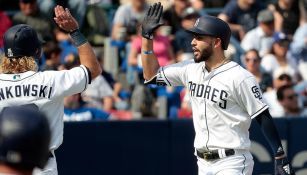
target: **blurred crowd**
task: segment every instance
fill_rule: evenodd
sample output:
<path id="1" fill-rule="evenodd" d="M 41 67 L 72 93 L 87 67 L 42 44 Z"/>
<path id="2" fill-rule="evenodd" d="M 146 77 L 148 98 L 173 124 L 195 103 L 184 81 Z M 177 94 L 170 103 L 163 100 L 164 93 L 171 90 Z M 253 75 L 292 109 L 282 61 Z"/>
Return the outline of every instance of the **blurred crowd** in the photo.
<path id="1" fill-rule="evenodd" d="M 140 56 L 141 50 L 141 43 L 140 26 L 147 8 L 157 0 L 124 0 L 120 1 L 108 0 L 68 0 L 64 1 L 28 0 L 19 0 L 17 7 L 9 7 L 2 4 L 0 11 L 0 50 L 3 49 L 2 35 L 10 26 L 22 23 L 30 25 L 39 32 L 39 37 L 45 41 L 43 48 L 43 57 L 38 61 L 40 71 L 64 70 L 80 65 L 76 47 L 73 44 L 68 34 L 57 27 L 53 20 L 54 14 L 52 10 L 55 4 L 63 3 L 71 11 L 78 21 L 80 29 L 92 45 L 103 70 L 102 74 L 93 81 L 83 93 L 65 97 L 65 121 L 104 120 L 109 119 L 128 120 L 146 118 L 172 119 L 181 118 L 191 118 L 192 113 L 187 90 L 182 87 L 176 87 L 144 86 Z M 243 66 L 249 71 L 256 76 L 263 93 L 263 99 L 270 107 L 272 117 L 307 117 L 307 0 L 273 0 L 269 1 L 249 0 L 172 0 L 160 2 L 164 5 L 163 20 L 164 25 L 159 28 L 154 35 L 154 51 L 161 66 L 170 64 L 193 58 L 193 51 L 190 45 L 193 36 L 184 30 L 193 26 L 198 17 L 204 15 L 212 15 L 217 16 L 228 23 L 232 31 L 231 44 L 225 52 L 227 57 Z"/>

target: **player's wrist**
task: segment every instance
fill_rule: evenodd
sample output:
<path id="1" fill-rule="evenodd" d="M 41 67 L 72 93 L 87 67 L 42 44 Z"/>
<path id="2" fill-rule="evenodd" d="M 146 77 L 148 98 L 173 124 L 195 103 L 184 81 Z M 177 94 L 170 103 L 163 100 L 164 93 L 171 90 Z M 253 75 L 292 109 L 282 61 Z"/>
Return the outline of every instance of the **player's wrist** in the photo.
<path id="1" fill-rule="evenodd" d="M 282 155 L 273 157 L 276 159 L 274 160 L 279 160 L 285 158 L 287 156 L 284 154 Z"/>
<path id="2" fill-rule="evenodd" d="M 87 40 L 84 35 L 83 35 L 79 29 L 76 29 L 69 33 L 73 41 L 78 48 L 80 46 L 87 42 Z"/>
<path id="3" fill-rule="evenodd" d="M 275 160 L 279 160 L 285 158 L 286 156 L 285 152 L 283 151 L 282 147 L 279 147 L 279 151 L 277 151 L 277 152 L 274 156 Z"/>

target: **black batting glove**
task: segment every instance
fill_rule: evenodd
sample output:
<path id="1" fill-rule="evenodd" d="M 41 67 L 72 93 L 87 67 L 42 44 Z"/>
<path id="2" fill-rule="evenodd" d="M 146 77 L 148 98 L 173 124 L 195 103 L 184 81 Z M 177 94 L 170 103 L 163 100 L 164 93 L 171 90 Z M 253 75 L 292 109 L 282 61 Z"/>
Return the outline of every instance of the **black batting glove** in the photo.
<path id="1" fill-rule="evenodd" d="M 142 37 L 149 39 L 153 39 L 153 34 L 156 29 L 163 24 L 160 23 L 160 18 L 161 18 L 163 10 L 163 7 L 160 2 L 159 3 L 155 3 L 151 6 L 149 8 L 147 11 L 146 15 L 142 23 Z"/>
<path id="2" fill-rule="evenodd" d="M 278 159 L 276 160 L 275 158 L 275 175 L 295 175 L 295 173 L 292 168 L 292 167 L 289 162 L 287 158 L 288 157 L 283 157 L 285 158 Z"/>

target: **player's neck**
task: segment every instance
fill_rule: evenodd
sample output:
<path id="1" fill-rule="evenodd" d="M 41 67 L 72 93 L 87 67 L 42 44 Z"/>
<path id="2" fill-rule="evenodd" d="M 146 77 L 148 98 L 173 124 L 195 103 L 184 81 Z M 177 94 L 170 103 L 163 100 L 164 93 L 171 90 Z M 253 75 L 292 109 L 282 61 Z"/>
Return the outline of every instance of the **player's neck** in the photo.
<path id="1" fill-rule="evenodd" d="M 220 58 L 222 59 L 214 60 L 214 58 L 205 62 L 205 66 L 208 72 L 210 72 L 215 69 L 229 62 L 230 60 L 223 57 Z"/>
<path id="2" fill-rule="evenodd" d="M 24 171 L 22 172 L 18 170 L 16 170 L 6 165 L 2 164 L 0 164 L 0 175 L 32 175 L 32 171 L 30 172 Z"/>

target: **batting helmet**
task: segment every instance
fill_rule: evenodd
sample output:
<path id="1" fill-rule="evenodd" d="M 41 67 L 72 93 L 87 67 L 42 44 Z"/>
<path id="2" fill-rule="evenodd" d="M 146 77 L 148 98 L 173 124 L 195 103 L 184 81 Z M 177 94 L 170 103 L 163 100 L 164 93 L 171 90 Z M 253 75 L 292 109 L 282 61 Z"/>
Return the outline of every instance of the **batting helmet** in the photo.
<path id="1" fill-rule="evenodd" d="M 41 56 L 42 40 L 39 39 L 37 33 L 31 26 L 24 24 L 20 24 L 12 27 L 7 30 L 4 35 L 3 39 L 5 56 L 9 58 L 15 58 L 25 56 L 33 56 L 34 58 L 38 58 Z"/>
<path id="2" fill-rule="evenodd" d="M 33 104 L 31 105 L 16 106 L 8 107 L 4 108 L 0 115 L 0 162 L 3 162 L 14 167 L 18 167 L 20 169 L 32 169 L 35 167 L 43 168 L 48 160 L 49 154 L 50 130 L 48 122 L 46 118 L 42 113 L 38 111 L 38 107 Z"/>
<path id="3" fill-rule="evenodd" d="M 218 18 L 213 16 L 206 15 L 197 19 L 195 23 L 193 28 L 187 30 L 187 31 L 196 35 L 204 35 L 213 36 L 221 39 L 222 43 L 222 47 L 225 51 L 227 49 L 230 39 L 231 35 L 231 31 L 229 25 L 225 22 L 222 20 Z"/>

